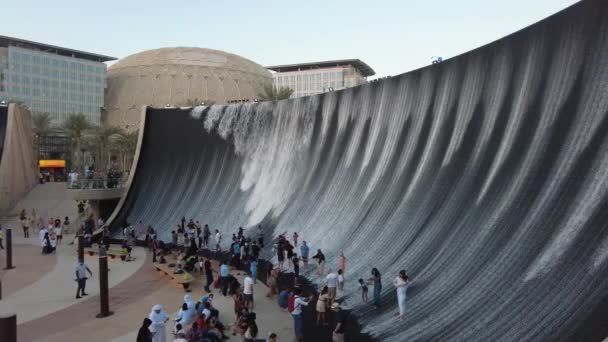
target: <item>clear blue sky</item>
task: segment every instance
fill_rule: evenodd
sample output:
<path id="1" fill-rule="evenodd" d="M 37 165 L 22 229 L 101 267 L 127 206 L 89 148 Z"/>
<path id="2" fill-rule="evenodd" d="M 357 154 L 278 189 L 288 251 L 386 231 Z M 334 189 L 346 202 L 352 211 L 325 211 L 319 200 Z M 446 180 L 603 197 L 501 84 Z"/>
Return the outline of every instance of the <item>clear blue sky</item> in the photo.
<path id="1" fill-rule="evenodd" d="M 111 0 L 103 1 L 61 0 L 8 0 L 1 5 L 0 34 L 119 57 L 149 49 L 174 46 L 194 46 L 218 49 L 238 54 L 264 65 L 285 64 L 347 58 L 360 58 L 374 68 L 379 76 L 394 75 L 429 64 L 431 55 L 451 57 L 488 43 L 544 18 L 576 2 L 572 0 L 451 0 L 416 1 L 352 0 L 348 1 L 314 0 L 299 1 L 249 0 L 215 1 L 197 0 Z"/>

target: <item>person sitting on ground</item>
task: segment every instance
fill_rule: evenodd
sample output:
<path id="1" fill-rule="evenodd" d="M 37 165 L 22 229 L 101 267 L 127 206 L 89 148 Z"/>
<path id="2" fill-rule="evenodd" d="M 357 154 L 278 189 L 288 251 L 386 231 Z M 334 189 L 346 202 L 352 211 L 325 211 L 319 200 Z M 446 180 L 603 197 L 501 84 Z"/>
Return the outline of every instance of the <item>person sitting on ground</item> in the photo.
<path id="1" fill-rule="evenodd" d="M 280 293 L 278 299 L 278 304 L 282 309 L 287 310 L 288 306 L 289 297 L 291 296 L 291 291 L 287 289 L 283 289 Z"/>
<path id="2" fill-rule="evenodd" d="M 175 327 L 174 331 L 173 333 L 175 337 L 174 342 L 188 342 L 187 338 L 186 340 L 187 333 L 183 328 L 182 324 L 177 324 Z"/>
<path id="3" fill-rule="evenodd" d="M 196 262 L 196 257 L 194 256 L 190 256 L 185 259 L 185 261 L 184 270 L 188 272 L 192 272 L 194 269 Z"/>
<path id="4" fill-rule="evenodd" d="M 198 328 L 198 326 L 196 322 L 194 322 L 191 326 L 191 327 L 188 331 L 187 336 L 187 340 L 192 342 L 193 341 L 200 341 L 202 337 L 201 336 L 201 332 Z"/>

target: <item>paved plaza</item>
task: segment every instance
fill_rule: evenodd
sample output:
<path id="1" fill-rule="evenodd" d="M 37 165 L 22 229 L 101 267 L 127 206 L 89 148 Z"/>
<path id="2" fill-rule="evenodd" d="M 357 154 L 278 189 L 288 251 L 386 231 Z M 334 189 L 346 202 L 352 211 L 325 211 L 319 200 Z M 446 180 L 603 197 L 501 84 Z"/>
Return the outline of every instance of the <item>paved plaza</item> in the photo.
<path id="1" fill-rule="evenodd" d="M 87 283 L 88 298 L 75 299 L 76 284 L 74 280 L 74 269 L 77 259 L 77 245 L 68 245 L 74 235 L 64 235 L 64 240 L 53 255 L 42 255 L 36 232 L 30 232 L 30 239 L 25 239 L 18 223 L 18 215 L 12 215 L 2 221 L 3 227 L 13 227 L 13 259 L 14 269 L 6 271 L 4 267 L 6 261 L 4 250 L 0 255 L 3 297 L 0 301 L 0 315 L 16 313 L 18 322 L 18 341 L 76 341 L 85 338 L 88 342 L 99 341 L 135 341 L 137 331 L 153 305 L 161 303 L 172 319 L 183 301 L 184 291 L 182 287 L 170 281 L 167 276 L 162 276 L 153 268 L 150 253 L 142 248 L 134 248 L 132 254 L 136 260 L 124 263 L 118 259 L 109 260 L 110 309 L 115 313 L 111 316 L 103 319 L 94 318 L 99 312 L 99 286 L 98 257 L 85 254 L 85 261 L 94 274 Z M 76 218 L 76 203 L 68 198 L 64 184 L 51 184 L 38 185 L 21 203 L 16 210 L 36 208 L 41 216 Z M 260 339 L 270 331 L 276 332 L 284 341 L 293 339 L 292 322 L 290 315 L 279 308 L 274 299 L 270 300 L 265 297 L 266 289 L 259 281 L 255 288 L 257 322 L 260 329 Z M 226 324 L 234 323 L 233 298 L 221 296 L 217 290 L 212 290 L 215 295 L 214 305 L 220 312 L 220 320 Z M 196 301 L 204 295 L 201 275 L 195 272 L 195 281 L 190 294 Z M 169 321 L 166 326 L 168 338 L 174 325 Z M 235 337 L 229 331 L 230 340 L 240 341 L 240 336 Z M 242 282 L 243 274 L 232 272 Z M 219 265 L 213 262 L 216 272 Z"/>

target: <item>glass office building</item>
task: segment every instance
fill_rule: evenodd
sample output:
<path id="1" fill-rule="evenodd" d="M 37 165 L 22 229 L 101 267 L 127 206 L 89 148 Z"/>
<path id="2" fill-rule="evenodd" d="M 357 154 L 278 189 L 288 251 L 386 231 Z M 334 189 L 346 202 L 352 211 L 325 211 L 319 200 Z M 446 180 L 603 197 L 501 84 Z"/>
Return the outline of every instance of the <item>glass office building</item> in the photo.
<path id="1" fill-rule="evenodd" d="M 21 102 L 28 106 L 32 113 L 46 112 L 51 115 L 52 125 L 56 126 L 61 125 L 68 113 L 83 113 L 92 124 L 100 124 L 101 112 L 104 105 L 104 93 L 106 86 L 106 66 L 103 62 L 116 59 L 111 57 L 105 56 L 7 37 L 0 36 L 0 100 Z"/>
<path id="2" fill-rule="evenodd" d="M 294 90 L 292 97 L 297 97 L 313 95 L 329 91 L 343 89 L 361 85 L 367 81 L 367 77 L 375 74 L 373 69 L 363 62 L 357 59 L 352 59 L 348 60 L 343 60 L 309 63 L 273 66 L 266 67 L 273 72 L 273 85 L 276 87 L 288 87 Z"/>

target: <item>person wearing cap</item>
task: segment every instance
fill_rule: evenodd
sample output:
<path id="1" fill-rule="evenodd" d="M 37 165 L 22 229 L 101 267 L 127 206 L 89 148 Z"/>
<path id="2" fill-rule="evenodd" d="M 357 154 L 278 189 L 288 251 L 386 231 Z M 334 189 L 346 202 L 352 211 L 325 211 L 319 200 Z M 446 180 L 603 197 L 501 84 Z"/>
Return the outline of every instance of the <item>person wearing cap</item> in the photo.
<path id="1" fill-rule="evenodd" d="M 334 342 L 345 342 L 345 336 L 348 313 L 341 309 L 339 302 L 334 302 L 330 309 L 336 313 L 336 326 L 333 331 L 332 340 Z"/>

